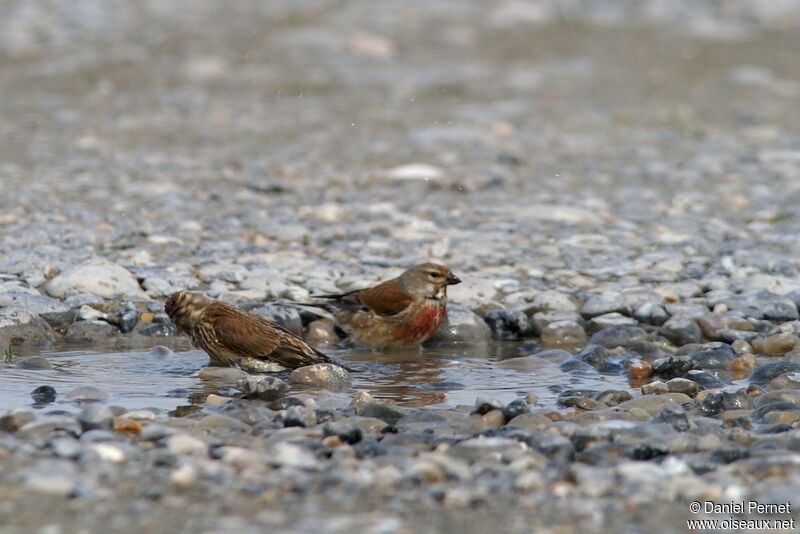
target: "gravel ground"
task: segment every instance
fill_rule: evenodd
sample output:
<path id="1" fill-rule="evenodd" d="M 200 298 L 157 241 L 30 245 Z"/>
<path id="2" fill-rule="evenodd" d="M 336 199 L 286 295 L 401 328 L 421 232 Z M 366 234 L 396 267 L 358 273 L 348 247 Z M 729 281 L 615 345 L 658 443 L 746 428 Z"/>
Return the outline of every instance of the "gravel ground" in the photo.
<path id="1" fill-rule="evenodd" d="M 3 406 L 16 406 L 0 418 L 0 533 L 134 532 L 446 532 L 676 531 L 695 518 L 793 519 L 800 489 L 800 86 L 800 2 L 716 1 L 362 2 L 161 2 L 8 0 L 0 21 L 0 343 L 7 355 L 0 376 Z M 75 350 L 144 351 L 154 374 L 189 347 L 163 313 L 163 299 L 176 289 L 197 289 L 275 319 L 330 351 L 339 342 L 330 324 L 273 303 L 378 281 L 429 257 L 446 262 L 465 282 L 452 288 L 449 322 L 425 350 L 449 363 L 461 361 L 465 350 L 484 351 L 487 371 L 534 377 L 549 370 L 551 401 L 516 383 L 517 399 L 484 396 L 469 366 L 463 368 L 462 403 L 427 407 L 449 393 L 415 405 L 335 382 L 324 368 L 306 388 L 297 374 L 246 379 L 238 370 L 179 368 L 205 385 L 185 410 L 111 402 L 116 381 L 149 381 L 145 373 L 126 379 L 127 368 L 93 378 L 93 386 L 68 387 L 59 377 L 81 367 L 64 367 L 55 355 Z M 745 513 L 692 514 L 693 502 L 745 503 Z M 42 371 L 53 375 L 29 396 L 14 393 L 22 375 Z M 791 507 L 781 513 L 746 513 L 752 501 Z M 601 377 L 618 385 L 598 389 Z M 342 349 L 344 360 L 364 360 Z"/>

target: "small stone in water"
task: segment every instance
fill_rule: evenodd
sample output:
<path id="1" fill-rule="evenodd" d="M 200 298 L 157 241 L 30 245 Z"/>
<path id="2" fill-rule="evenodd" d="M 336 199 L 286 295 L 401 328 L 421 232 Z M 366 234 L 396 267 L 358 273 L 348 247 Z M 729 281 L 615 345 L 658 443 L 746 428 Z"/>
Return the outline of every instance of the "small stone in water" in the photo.
<path id="1" fill-rule="evenodd" d="M 476 399 L 471 413 L 476 414 L 483 415 L 493 410 L 498 410 L 502 411 L 504 407 L 503 403 L 484 395 L 479 395 Z"/>
<path id="2" fill-rule="evenodd" d="M 550 323 L 543 328 L 541 334 L 541 340 L 544 346 L 548 347 L 571 346 L 581 345 L 586 343 L 586 335 L 582 327 L 576 322 L 569 320 L 563 320 Z"/>
<path id="3" fill-rule="evenodd" d="M 37 356 L 32 356 L 21 360 L 16 363 L 15 367 L 23 369 L 34 370 L 42 370 L 51 368 L 50 362 L 45 358 Z"/>
<path id="4" fill-rule="evenodd" d="M 636 379 L 644 379 L 649 378 L 653 375 L 653 371 L 652 367 L 650 363 L 646 361 L 636 359 L 631 361 L 628 370 L 628 377 Z"/>
<path id="5" fill-rule="evenodd" d="M 641 391 L 643 395 L 658 395 L 670 392 L 669 391 L 669 388 L 666 383 L 659 381 L 655 381 L 641 386 Z"/>
<path id="6" fill-rule="evenodd" d="M 284 381 L 276 377 L 264 375 L 248 375 L 237 380 L 237 388 L 250 398 L 256 398 L 269 401 L 276 400 L 285 394 L 289 388 L 288 384 Z"/>
<path id="7" fill-rule="evenodd" d="M 36 388 L 31 392 L 31 396 L 36 403 L 45 404 L 54 402 L 56 398 L 56 390 L 51 386 L 47 385 L 43 385 Z"/>
<path id="8" fill-rule="evenodd" d="M 164 358 L 172 356 L 176 353 L 169 348 L 161 345 L 157 345 L 151 349 L 149 355 L 160 358 Z"/>
<path id="9" fill-rule="evenodd" d="M 691 397 L 695 397 L 700 390 L 700 386 L 696 383 L 690 380 L 682 378 L 673 378 L 667 382 L 667 385 L 669 392 L 678 393 L 683 393 Z"/>
<path id="10" fill-rule="evenodd" d="M 292 384 L 303 385 L 328 389 L 345 389 L 350 387 L 351 383 L 351 378 L 348 372 L 341 367 L 330 363 L 322 363 L 303 367 L 293 370 L 289 377 L 289 382 Z"/>
<path id="11" fill-rule="evenodd" d="M 762 338 L 757 338 L 750 341 L 755 352 L 767 356 L 781 356 L 794 349 L 795 347 L 800 345 L 800 337 L 793 334 L 783 333 L 778 333 Z"/>
<path id="12" fill-rule="evenodd" d="M 65 398 L 75 401 L 104 401 L 108 398 L 108 394 L 93 386 L 81 386 L 70 391 Z"/>
<path id="13" fill-rule="evenodd" d="M 104 429 L 108 430 L 112 429 L 114 417 L 112 410 L 108 406 L 97 403 L 92 403 L 87 406 L 78 414 L 77 418 L 84 431 L 96 429 Z"/>

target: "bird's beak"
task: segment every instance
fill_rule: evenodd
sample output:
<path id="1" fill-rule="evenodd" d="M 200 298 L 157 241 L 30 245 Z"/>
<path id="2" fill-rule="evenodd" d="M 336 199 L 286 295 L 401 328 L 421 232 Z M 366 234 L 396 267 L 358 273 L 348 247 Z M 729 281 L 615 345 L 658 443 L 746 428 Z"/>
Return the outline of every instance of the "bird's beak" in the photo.
<path id="1" fill-rule="evenodd" d="M 461 279 L 454 275 L 455 274 L 451 274 L 446 278 L 447 285 L 455 285 L 461 283 Z"/>

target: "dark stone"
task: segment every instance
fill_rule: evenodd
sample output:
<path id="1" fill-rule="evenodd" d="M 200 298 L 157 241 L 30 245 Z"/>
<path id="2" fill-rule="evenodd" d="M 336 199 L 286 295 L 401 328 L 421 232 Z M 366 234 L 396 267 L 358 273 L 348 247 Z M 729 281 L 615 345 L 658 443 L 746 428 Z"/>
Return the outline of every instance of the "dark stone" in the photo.
<path id="1" fill-rule="evenodd" d="M 750 383 L 758 385 L 764 385 L 783 374 L 796 372 L 800 371 L 800 362 L 790 361 L 777 361 L 757 366 L 754 370 L 750 377 Z"/>
<path id="2" fill-rule="evenodd" d="M 603 403 L 611 407 L 616 406 L 621 403 L 632 399 L 633 397 L 629 392 L 620 390 L 606 390 L 599 393 L 593 398 L 598 401 Z"/>
<path id="3" fill-rule="evenodd" d="M 515 417 L 522 414 L 529 412 L 530 409 L 528 404 L 524 400 L 520 399 L 516 399 L 507 404 L 503 410 L 503 413 L 506 421 L 511 421 Z"/>
<path id="4" fill-rule="evenodd" d="M 682 377 L 697 383 L 703 390 L 721 388 L 725 386 L 726 384 L 711 372 L 703 370 L 689 370 Z"/>
<path id="5" fill-rule="evenodd" d="M 730 344 L 737 340 L 741 340 L 750 342 L 759 336 L 759 332 L 737 330 L 726 328 L 715 331 L 713 337 L 714 340 Z"/>
<path id="6" fill-rule="evenodd" d="M 736 356 L 730 345 L 716 342 L 717 343 L 710 343 L 697 350 L 690 352 L 688 356 L 698 363 L 701 368 L 708 369 L 727 369 Z"/>
<path id="7" fill-rule="evenodd" d="M 597 345 L 589 345 L 575 355 L 575 358 L 587 363 L 601 372 L 610 373 L 618 373 L 624 371 L 624 359 L 619 355 L 610 351 L 605 347 Z"/>
<path id="8" fill-rule="evenodd" d="M 574 358 L 564 362 L 560 364 L 559 369 L 564 372 L 596 370 L 592 366 L 580 360 Z"/>
<path id="9" fill-rule="evenodd" d="M 691 343 L 698 343 L 702 341 L 703 337 L 701 329 L 693 319 L 682 317 L 674 317 L 670 319 L 659 328 L 659 334 L 677 346 L 681 346 Z"/>
<path id="10" fill-rule="evenodd" d="M 612 349 L 619 346 L 626 347 L 629 342 L 633 340 L 640 340 L 646 337 L 646 333 L 641 327 L 635 326 L 621 326 L 617 327 L 607 328 L 597 332 L 591 336 L 589 343 L 595 345 L 599 345 L 608 349 Z"/>
<path id="11" fill-rule="evenodd" d="M 663 325 L 670 317 L 665 308 L 661 304 L 655 303 L 647 303 L 637 308 L 633 315 L 636 320 L 641 323 L 657 326 Z"/>
<path id="12" fill-rule="evenodd" d="M 89 404 L 78 414 L 77 419 L 85 433 L 90 430 L 101 429 L 110 430 L 113 425 L 114 414 L 108 406 L 98 403 Z"/>
<path id="13" fill-rule="evenodd" d="M 493 410 L 502 410 L 506 407 L 500 401 L 480 394 L 476 399 L 471 413 L 475 414 L 484 415 Z"/>
<path id="14" fill-rule="evenodd" d="M 609 313 L 618 313 L 627 316 L 631 316 L 631 309 L 627 304 L 600 296 L 592 296 L 583 305 L 580 312 L 583 317 L 588 320 Z"/>
<path id="15" fill-rule="evenodd" d="M 385 403 L 376 402 L 372 402 L 359 411 L 358 415 L 365 417 L 371 417 L 379 419 L 390 425 L 395 425 L 402 417 L 406 415 L 407 410 L 400 407 Z"/>
<path id="16" fill-rule="evenodd" d="M 47 385 L 43 385 L 36 388 L 31 392 L 31 396 L 36 403 L 41 404 L 46 404 L 54 402 L 56 398 L 57 394 L 55 389 L 51 386 Z"/>
<path id="17" fill-rule="evenodd" d="M 788 401 L 775 401 L 777 402 L 772 402 L 759 407 L 752 414 L 752 418 L 756 421 L 763 419 L 767 414 L 773 411 L 791 411 L 800 410 L 800 404 Z"/>
<path id="18" fill-rule="evenodd" d="M 524 312 L 519 310 L 495 309 L 487 313 L 483 318 L 485 322 L 489 325 L 493 338 L 501 340 L 518 340 L 530 337 L 534 334 L 532 326 L 528 317 Z"/>
<path id="19" fill-rule="evenodd" d="M 659 359 L 652 362 L 652 367 L 654 375 L 662 378 L 669 379 L 683 376 L 689 371 L 700 367 L 690 356 L 670 356 L 670 357 Z"/>
<path id="20" fill-rule="evenodd" d="M 683 408 L 676 406 L 671 406 L 662 410 L 653 418 L 653 422 L 657 422 L 666 423 L 672 426 L 677 432 L 687 432 L 690 428 L 690 423 L 688 417 Z"/>

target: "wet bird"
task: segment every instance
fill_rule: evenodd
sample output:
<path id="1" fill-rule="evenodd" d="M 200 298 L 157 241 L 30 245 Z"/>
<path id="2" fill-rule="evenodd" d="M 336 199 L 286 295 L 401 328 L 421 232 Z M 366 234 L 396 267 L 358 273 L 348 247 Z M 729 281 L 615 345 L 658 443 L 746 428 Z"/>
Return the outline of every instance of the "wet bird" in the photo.
<path id="1" fill-rule="evenodd" d="M 295 368 L 320 363 L 335 363 L 331 358 L 311 347 L 295 334 L 279 325 L 260 316 L 243 311 L 232 305 L 191 292 L 179 291 L 170 296 L 165 305 L 165 311 L 180 330 L 189 336 L 194 346 L 207 352 L 212 360 L 229 365 L 243 365 L 252 370 L 274 370 L 263 366 L 271 361 L 285 368 Z"/>
<path id="2" fill-rule="evenodd" d="M 378 350 L 416 347 L 433 335 L 446 318 L 447 296 L 447 287 L 462 282 L 447 266 L 434 263 L 422 263 L 407 270 L 397 277 L 374 286 L 341 294 L 317 295 L 333 307 L 333 316 L 340 327 L 362 343 Z"/>

